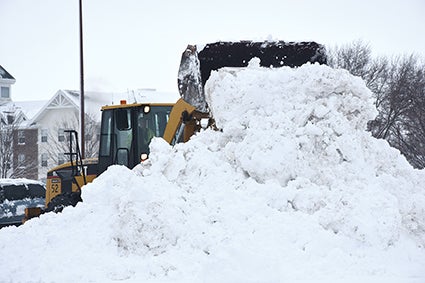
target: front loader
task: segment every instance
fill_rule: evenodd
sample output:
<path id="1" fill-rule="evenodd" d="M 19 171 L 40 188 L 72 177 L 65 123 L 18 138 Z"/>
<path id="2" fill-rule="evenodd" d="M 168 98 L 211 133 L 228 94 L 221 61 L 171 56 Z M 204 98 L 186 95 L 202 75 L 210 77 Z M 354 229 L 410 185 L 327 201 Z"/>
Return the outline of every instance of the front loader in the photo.
<path id="1" fill-rule="evenodd" d="M 162 137 L 170 144 L 188 141 L 193 134 L 205 127 L 214 127 L 214 119 L 210 114 L 204 91 L 205 84 L 212 71 L 225 67 L 246 67 L 251 59 L 255 57 L 260 59 L 260 66 L 268 68 L 276 68 L 284 66 L 297 67 L 309 62 L 313 63 L 326 64 L 325 50 L 323 46 L 314 42 L 287 42 L 281 41 L 263 42 L 242 41 L 238 42 L 219 42 L 208 44 L 201 49 L 194 45 L 188 45 L 182 55 L 178 75 L 178 87 L 181 98 L 177 102 L 168 104 L 142 103 L 128 104 L 124 102 L 119 105 L 107 106 L 102 107 L 102 115 L 100 137 L 100 147 L 97 160 L 79 160 L 78 145 L 75 153 L 71 149 L 68 154 L 70 158 L 69 162 L 51 169 L 47 174 L 46 195 L 46 202 L 45 209 L 27 209 L 27 219 L 48 211 L 60 211 L 64 206 L 73 205 L 80 201 L 81 187 L 95 178 L 106 170 L 109 165 L 118 164 L 132 168 L 148 158 L 150 140 L 153 136 Z M 70 135 L 74 135 L 77 142 L 76 132 L 70 131 Z"/>
<path id="2" fill-rule="evenodd" d="M 79 150 L 77 133 L 73 131 L 67 131 L 70 151 L 65 153 L 70 158 L 68 162 L 50 169 L 47 173 L 45 205 L 44 209 L 36 208 L 27 208 L 25 220 L 38 216 L 43 213 L 52 211 L 59 212 L 66 206 L 71 205 L 75 206 L 81 199 L 81 188 L 106 170 L 109 166 L 115 164 L 122 165 L 132 168 L 148 157 L 150 140 L 154 137 L 162 137 L 174 103 L 137 103 L 127 104 L 124 100 L 119 105 L 103 106 L 100 131 L 100 140 L 98 158 L 82 160 Z"/>

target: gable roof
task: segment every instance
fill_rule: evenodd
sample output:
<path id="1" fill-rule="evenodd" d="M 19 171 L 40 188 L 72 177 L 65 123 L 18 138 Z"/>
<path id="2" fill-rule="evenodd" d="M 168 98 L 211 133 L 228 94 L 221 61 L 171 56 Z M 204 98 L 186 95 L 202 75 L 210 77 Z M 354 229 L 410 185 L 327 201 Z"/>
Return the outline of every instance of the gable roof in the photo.
<path id="1" fill-rule="evenodd" d="M 30 124 L 35 124 L 43 115 L 47 109 L 58 108 L 71 108 L 78 109 L 79 107 L 78 105 L 65 94 L 63 90 L 58 90 L 53 97 L 44 104 L 32 118 Z"/>
<path id="2" fill-rule="evenodd" d="M 110 105 L 119 104 L 120 99 L 127 99 L 128 103 L 139 102 L 156 102 L 175 103 L 179 97 L 178 93 L 157 91 L 154 89 L 138 89 L 120 93 L 106 92 L 86 91 L 84 96 L 85 108 L 85 112 L 92 115 L 100 121 L 101 113 L 101 106 Z M 40 106 L 35 109 L 36 114 L 32 113 L 30 120 L 29 125 L 34 124 L 41 118 L 47 109 L 60 108 L 72 108 L 76 110 L 80 110 L 80 92 L 73 90 L 58 90 L 52 98 L 46 102 L 47 101 L 40 101 L 40 103 L 44 103 L 44 106 Z"/>
<path id="3" fill-rule="evenodd" d="M 84 91 L 84 107 L 85 112 L 99 117 L 100 122 L 100 110 L 102 106 L 107 105 L 113 103 L 113 98 L 114 94 L 106 92 Z M 76 105 L 78 110 L 80 107 L 80 91 L 70 90 L 63 90 L 64 94 Z"/>
<path id="4" fill-rule="evenodd" d="M 37 122 L 43 115 L 47 109 L 62 108 L 71 108 L 79 111 L 80 107 L 80 95 L 79 91 L 71 90 L 63 90 L 61 89 L 56 92 L 54 96 L 41 107 L 37 113 L 31 120 L 31 124 L 37 123 Z M 85 113 L 93 115 L 100 121 L 101 114 L 100 110 L 102 106 L 112 103 L 110 97 L 114 96 L 110 93 L 102 92 L 97 92 L 87 91 L 84 96 L 85 100 Z"/>
<path id="5" fill-rule="evenodd" d="M 1 78 L 6 79 L 15 80 L 15 78 L 11 75 L 0 65 L 0 80 Z"/>
<path id="6" fill-rule="evenodd" d="M 6 102 L 8 103 L 1 104 L 0 107 L 0 122 L 4 124 L 8 124 L 10 123 L 8 117 L 8 116 L 12 116 L 13 118 L 14 123 L 13 121 L 12 123 L 19 127 L 25 127 L 27 126 L 28 118 L 24 110 L 18 105 L 17 105 L 13 102 Z"/>
<path id="7" fill-rule="evenodd" d="M 25 115 L 29 120 L 32 120 L 42 107 L 46 104 L 47 100 L 40 100 L 36 101 L 20 101 L 10 102 L 10 104 L 12 104 L 19 108 Z"/>

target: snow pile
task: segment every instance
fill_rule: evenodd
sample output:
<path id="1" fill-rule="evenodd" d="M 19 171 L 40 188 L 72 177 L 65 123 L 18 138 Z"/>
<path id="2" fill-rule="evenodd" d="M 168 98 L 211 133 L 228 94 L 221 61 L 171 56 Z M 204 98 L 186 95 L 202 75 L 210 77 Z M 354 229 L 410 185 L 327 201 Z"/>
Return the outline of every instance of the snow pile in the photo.
<path id="1" fill-rule="evenodd" d="M 206 86 L 208 101 L 220 131 L 207 130 L 192 138 L 190 142 L 171 147 L 161 139 L 153 139 L 150 160 L 132 171 L 120 166 L 113 166 L 82 190 L 84 202 L 57 215 L 51 213 L 17 228 L 7 228 L 0 231 L 0 264 L 6 272 L 0 273 L 0 281 L 108 282 L 120 280 L 130 282 L 168 281 L 195 282 L 323 282 L 425 282 L 425 202 L 424 173 L 411 168 L 405 160 L 384 141 L 374 139 L 365 130 L 367 121 L 375 116 L 371 94 L 362 81 L 343 71 L 317 65 L 306 65 L 297 69 L 262 69 L 254 59 L 246 69 L 223 69 L 212 74 Z"/>

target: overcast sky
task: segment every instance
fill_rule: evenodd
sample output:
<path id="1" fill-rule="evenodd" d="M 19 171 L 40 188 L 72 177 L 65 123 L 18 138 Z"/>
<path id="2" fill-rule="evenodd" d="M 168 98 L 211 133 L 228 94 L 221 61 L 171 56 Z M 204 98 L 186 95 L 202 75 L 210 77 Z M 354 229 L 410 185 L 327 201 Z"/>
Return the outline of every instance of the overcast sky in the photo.
<path id="1" fill-rule="evenodd" d="M 128 89 L 145 88 L 154 88 L 165 91 L 177 91 L 177 72 L 181 55 L 187 44 L 214 42 L 218 40 L 252 40 L 275 39 L 289 41 L 315 41 L 329 46 L 340 45 L 361 39 L 370 44 L 374 54 L 394 55 L 416 53 L 425 58 L 425 0 L 264 0 L 260 1 L 242 0 L 216 0 L 212 1 L 174 0 L 165 1 L 123 0 L 83 0 L 85 80 L 86 90 L 94 90 L 124 92 Z M 80 89 L 79 61 L 78 0 L 0 0 L 0 64 L 14 76 L 16 81 L 12 89 L 12 97 L 14 101 L 50 99 L 59 89 Z"/>

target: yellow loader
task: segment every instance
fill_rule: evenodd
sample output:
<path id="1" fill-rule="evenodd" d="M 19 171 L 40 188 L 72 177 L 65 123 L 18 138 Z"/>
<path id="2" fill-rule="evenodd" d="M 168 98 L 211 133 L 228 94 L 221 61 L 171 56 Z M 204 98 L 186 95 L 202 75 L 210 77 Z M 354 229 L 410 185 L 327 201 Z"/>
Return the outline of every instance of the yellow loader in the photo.
<path id="1" fill-rule="evenodd" d="M 162 137 L 170 144 L 188 141 L 192 135 L 202 127 L 214 127 L 214 121 L 210 114 L 204 93 L 204 86 L 210 75 L 211 71 L 226 67 L 246 67 L 251 59 L 255 57 L 259 58 L 261 67 L 274 68 L 285 66 L 297 67 L 309 62 L 314 63 L 326 64 L 325 48 L 321 45 L 314 42 L 286 42 L 282 41 L 264 42 L 240 41 L 242 42 L 218 42 L 205 45 L 202 50 L 197 50 L 197 46 L 189 45 L 183 53 L 178 74 L 178 87 L 181 98 L 177 102 L 168 104 L 142 103 L 127 104 L 124 100 L 120 105 L 107 106 L 101 107 L 102 114 L 100 136 L 100 147 L 97 159 L 90 159 L 82 160 L 77 143 L 75 152 L 72 151 L 72 140 L 78 141 L 77 133 L 73 131 L 67 131 L 70 136 L 70 152 L 66 153 L 69 157 L 69 162 L 51 169 L 47 174 L 45 209 L 32 208 L 26 209 L 26 219 L 36 216 L 49 211 L 59 211 L 65 206 L 74 205 L 81 200 L 81 187 L 91 181 L 106 170 L 109 165 L 119 164 L 132 168 L 149 157 L 149 143 L 152 137 Z"/>

